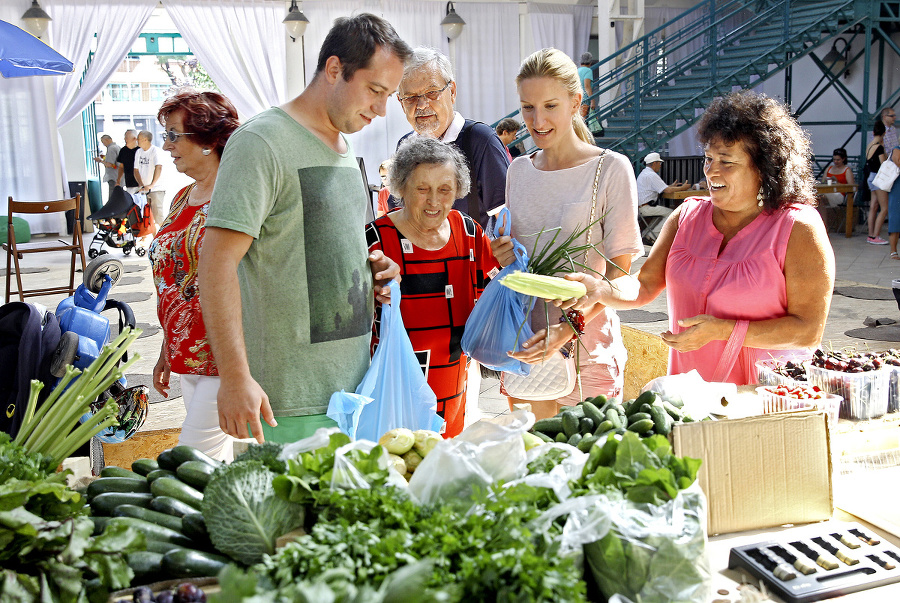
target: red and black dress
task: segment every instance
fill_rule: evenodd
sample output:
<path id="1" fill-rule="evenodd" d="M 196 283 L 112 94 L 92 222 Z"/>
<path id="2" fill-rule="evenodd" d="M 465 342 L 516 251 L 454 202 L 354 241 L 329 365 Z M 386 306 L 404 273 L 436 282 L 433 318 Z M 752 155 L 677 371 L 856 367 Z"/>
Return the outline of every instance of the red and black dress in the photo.
<path id="1" fill-rule="evenodd" d="M 400 283 L 401 297 L 400 309 L 405 328 L 428 383 L 437 397 L 437 411 L 446 421 L 445 438 L 460 434 L 464 425 L 466 380 L 468 361 L 460 346 L 466 321 L 485 285 L 499 267 L 491 252 L 490 243 L 479 225 L 467 215 L 452 209 L 448 218 L 451 233 L 448 243 L 441 250 L 425 250 L 414 245 L 397 230 L 388 214 L 369 224 L 366 231 L 370 252 L 377 249 L 400 265 L 402 279 Z M 380 322 L 380 305 L 376 310 L 372 349 L 377 345 Z"/>

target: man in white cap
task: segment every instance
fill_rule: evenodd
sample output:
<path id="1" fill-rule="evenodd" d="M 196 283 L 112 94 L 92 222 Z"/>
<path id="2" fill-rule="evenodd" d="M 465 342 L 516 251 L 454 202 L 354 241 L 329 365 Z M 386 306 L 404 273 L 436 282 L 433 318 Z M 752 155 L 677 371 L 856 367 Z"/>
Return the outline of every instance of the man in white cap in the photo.
<path id="1" fill-rule="evenodd" d="M 637 188 L 639 207 L 639 215 L 653 225 L 650 232 L 645 234 L 651 244 L 655 241 L 667 217 L 673 210 L 658 204 L 659 194 L 688 190 L 691 183 L 677 181 L 671 185 L 667 185 L 659 174 L 662 164 L 660 153 L 652 152 L 644 157 L 645 167 L 637 177 Z"/>

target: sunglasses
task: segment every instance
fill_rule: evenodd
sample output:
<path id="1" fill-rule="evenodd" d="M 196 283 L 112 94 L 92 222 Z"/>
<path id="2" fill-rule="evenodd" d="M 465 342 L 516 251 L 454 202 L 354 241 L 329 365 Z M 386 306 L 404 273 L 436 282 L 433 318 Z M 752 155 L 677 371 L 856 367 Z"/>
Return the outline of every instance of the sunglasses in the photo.
<path id="1" fill-rule="evenodd" d="M 178 133 L 173 130 L 168 130 L 166 133 L 166 139 L 172 143 L 176 143 L 181 136 L 193 135 L 195 133 L 188 133 L 186 132 L 182 133 Z"/>
<path id="2" fill-rule="evenodd" d="M 448 81 L 445 86 L 438 90 L 431 91 L 418 95 L 413 95 L 401 98 L 397 98 L 403 106 L 408 109 L 418 106 L 420 99 L 424 98 L 433 102 L 438 100 L 443 92 L 448 88 L 452 81 Z"/>

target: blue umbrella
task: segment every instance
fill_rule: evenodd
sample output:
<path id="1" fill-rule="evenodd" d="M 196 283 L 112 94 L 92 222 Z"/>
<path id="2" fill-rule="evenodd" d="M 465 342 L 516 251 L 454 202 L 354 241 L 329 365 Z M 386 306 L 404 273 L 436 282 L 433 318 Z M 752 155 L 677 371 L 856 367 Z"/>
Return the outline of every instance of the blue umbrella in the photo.
<path id="1" fill-rule="evenodd" d="M 74 70 L 73 63 L 68 60 L 49 46 L 29 33 L 10 23 L 0 20 L 0 75 L 6 78 L 40 75 L 56 75 L 70 73 Z"/>

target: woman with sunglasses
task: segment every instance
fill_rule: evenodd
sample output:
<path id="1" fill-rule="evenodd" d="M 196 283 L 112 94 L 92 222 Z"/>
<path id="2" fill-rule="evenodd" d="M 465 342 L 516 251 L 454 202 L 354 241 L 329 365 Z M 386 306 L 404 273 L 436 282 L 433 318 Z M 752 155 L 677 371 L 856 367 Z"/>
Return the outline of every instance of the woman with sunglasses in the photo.
<path id="1" fill-rule="evenodd" d="M 230 461 L 233 455 L 232 438 L 220 430 L 217 406 L 219 379 L 203 322 L 199 300 L 197 270 L 208 208 L 225 143 L 239 125 L 238 113 L 228 98 L 214 92 L 184 91 L 166 100 L 159 110 L 158 121 L 167 128 L 163 149 L 171 153 L 176 169 L 195 180 L 176 195 L 169 214 L 162 224 L 149 249 L 158 301 L 158 315 L 164 335 L 160 356 L 153 371 L 153 386 L 163 397 L 168 397 L 170 373 L 179 373 L 186 414 L 178 443 L 190 445 L 219 460 Z"/>

